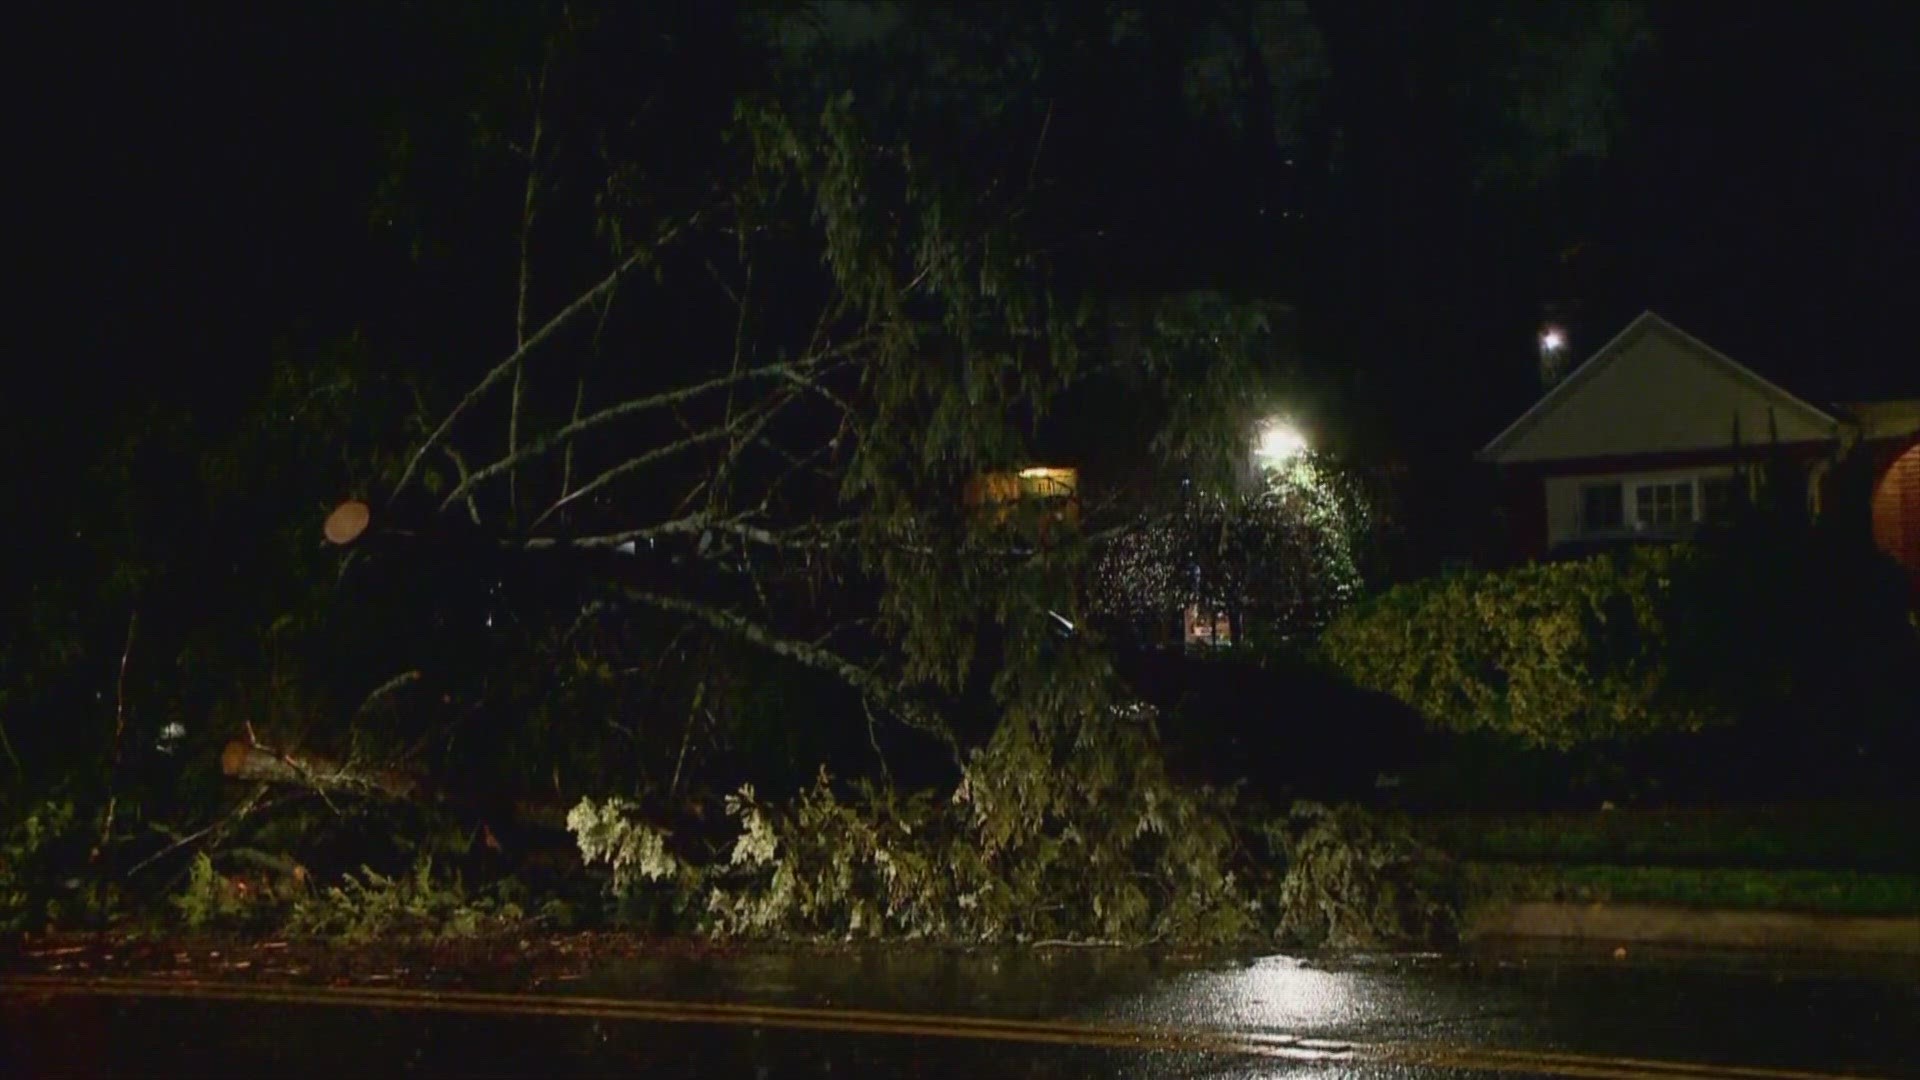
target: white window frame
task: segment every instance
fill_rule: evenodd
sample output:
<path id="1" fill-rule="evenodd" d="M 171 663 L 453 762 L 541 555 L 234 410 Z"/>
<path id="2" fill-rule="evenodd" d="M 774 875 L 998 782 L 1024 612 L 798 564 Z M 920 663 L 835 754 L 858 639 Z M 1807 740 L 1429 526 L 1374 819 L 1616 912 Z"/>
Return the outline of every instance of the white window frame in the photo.
<path id="1" fill-rule="evenodd" d="M 1703 516 L 1701 481 L 1702 477 L 1698 474 L 1678 476 L 1667 476 L 1655 479 L 1632 480 L 1623 483 L 1624 517 L 1629 527 L 1638 531 L 1683 527 L 1700 524 Z M 1674 488 L 1685 487 L 1689 492 L 1689 518 L 1685 521 L 1662 523 L 1643 521 L 1640 516 L 1639 491 L 1648 488 Z"/>

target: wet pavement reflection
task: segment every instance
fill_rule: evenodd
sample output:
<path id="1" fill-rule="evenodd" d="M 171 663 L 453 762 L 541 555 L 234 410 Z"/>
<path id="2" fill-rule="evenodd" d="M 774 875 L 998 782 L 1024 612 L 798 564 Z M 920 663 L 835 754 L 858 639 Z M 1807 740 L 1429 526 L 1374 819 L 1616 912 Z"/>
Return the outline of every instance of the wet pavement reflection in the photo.
<path id="1" fill-rule="evenodd" d="M 1205 961 L 1068 949 L 1026 953 L 802 952 L 616 960 L 540 989 L 543 1001 L 698 1002 L 792 1008 L 807 1017 L 873 1014 L 1059 1021 L 1063 1030 L 1134 1028 L 1258 1036 L 1283 1056 L 1046 1044 L 1047 1038 L 830 1030 L 832 1023 L 568 1015 L 470 1014 L 348 1003 L 8 994 L 0 997 L 0 1075 L 623 1075 L 1230 1076 L 1431 1077 L 1481 1075 L 1490 1061 L 1504 1075 L 1572 1075 L 1553 1054 L 1586 1054 L 1623 1076 L 1646 1073 L 1616 1059 L 1660 1059 L 1669 1075 L 1704 1075 L 1734 1065 L 1878 1076 L 1920 1075 L 1920 974 L 1911 959 L 1843 962 L 1733 954 L 1648 954 L 1624 963 L 1591 951 L 1359 957 L 1319 960 L 1283 956 Z M 1496 1048 L 1533 1055 L 1508 1061 L 1438 1054 L 1427 1067 L 1379 1057 L 1381 1047 Z"/>

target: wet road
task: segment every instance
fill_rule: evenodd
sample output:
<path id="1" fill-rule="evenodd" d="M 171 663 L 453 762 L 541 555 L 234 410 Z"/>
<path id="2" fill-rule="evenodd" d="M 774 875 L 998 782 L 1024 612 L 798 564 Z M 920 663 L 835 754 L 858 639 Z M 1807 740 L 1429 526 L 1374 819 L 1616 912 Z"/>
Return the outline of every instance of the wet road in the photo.
<path id="1" fill-rule="evenodd" d="M 1624 962 L 1591 953 L 1358 958 L 1317 963 L 1282 957 L 1198 964 L 1074 950 L 998 957 L 926 953 L 779 954 L 617 962 L 527 995 L 506 984 L 457 991 L 225 982 L 195 986 L 140 978 L 83 986 L 68 976 L 13 974 L 0 983 L 0 1076 L 636 1075 L 751 1076 L 911 1075 L 964 1077 L 1171 1076 L 1191 1077 L 1734 1076 L 1771 1080 L 1817 1075 L 1920 1076 L 1920 972 L 1911 961 L 1835 963 L 1750 955 L 1648 954 Z"/>

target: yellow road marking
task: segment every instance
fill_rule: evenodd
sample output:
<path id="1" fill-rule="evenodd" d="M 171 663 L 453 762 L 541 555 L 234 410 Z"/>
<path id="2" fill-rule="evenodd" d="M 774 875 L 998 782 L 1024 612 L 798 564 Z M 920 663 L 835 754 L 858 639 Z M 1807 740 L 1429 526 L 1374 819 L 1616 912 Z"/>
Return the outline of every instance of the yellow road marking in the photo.
<path id="1" fill-rule="evenodd" d="M 1208 1032 L 1185 1033 L 1158 1029 L 845 1010 L 656 1000 L 359 987 L 266 987 L 199 982 L 138 979 L 66 980 L 38 977 L 0 979 L 0 992 L 155 997 L 348 1007 L 384 1007 L 494 1015 L 535 1015 L 917 1036 L 1111 1048 L 1206 1051 L 1321 1060 L 1343 1056 L 1345 1047 L 1297 1046 L 1289 1038 Z"/>
<path id="2" fill-rule="evenodd" d="M 832 1008 L 475 991 L 367 987 L 275 986 L 136 978 L 75 979 L 50 976 L 0 976 L 0 995 L 94 995 L 222 1000 L 268 1004 L 374 1007 L 490 1015 L 529 1015 L 959 1039 L 1095 1048 L 1205 1052 L 1311 1061 L 1363 1059 L 1412 1065 L 1500 1072 L 1520 1072 L 1602 1080 L 1671 1080 L 1721 1076 L 1733 1080 L 1856 1080 L 1836 1073 L 1632 1058 L 1550 1051 L 1462 1047 L 1433 1044 L 1351 1044 L 1283 1035 L 1229 1031 L 1185 1031 L 1104 1023 L 1029 1020 Z"/>
<path id="3" fill-rule="evenodd" d="M 1405 1064 L 1504 1072 L 1538 1072 L 1570 1077 L 1718 1077 L 1730 1080 L 1865 1080 L 1844 1074 L 1740 1065 L 1659 1060 L 1539 1050 L 1511 1050 L 1495 1048 L 1453 1047 L 1430 1044 L 1382 1045 L 1379 1058 Z"/>

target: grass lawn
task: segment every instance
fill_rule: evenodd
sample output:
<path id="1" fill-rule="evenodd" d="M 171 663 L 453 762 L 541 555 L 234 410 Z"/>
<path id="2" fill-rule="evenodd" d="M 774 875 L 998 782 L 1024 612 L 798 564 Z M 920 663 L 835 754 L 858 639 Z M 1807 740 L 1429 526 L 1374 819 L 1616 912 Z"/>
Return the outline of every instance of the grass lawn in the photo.
<path id="1" fill-rule="evenodd" d="M 1755 868 L 1468 862 L 1464 868 L 1468 899 L 1616 901 L 1754 910 L 1789 910 L 1841 915 L 1920 915 L 1920 874 L 1816 869 L 1775 869 Z"/>
<path id="2" fill-rule="evenodd" d="M 1734 810 L 1490 812 L 1415 812 L 1402 818 L 1419 837 L 1465 861 L 1526 862 L 1668 866 L 1856 870 L 1903 874 L 1920 873 L 1920 831 L 1912 827 L 1914 807 L 1828 807 L 1824 806 Z"/>

